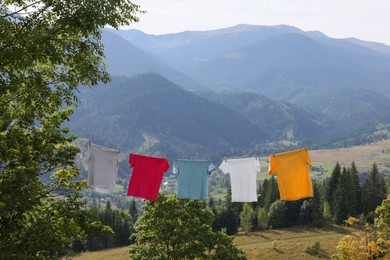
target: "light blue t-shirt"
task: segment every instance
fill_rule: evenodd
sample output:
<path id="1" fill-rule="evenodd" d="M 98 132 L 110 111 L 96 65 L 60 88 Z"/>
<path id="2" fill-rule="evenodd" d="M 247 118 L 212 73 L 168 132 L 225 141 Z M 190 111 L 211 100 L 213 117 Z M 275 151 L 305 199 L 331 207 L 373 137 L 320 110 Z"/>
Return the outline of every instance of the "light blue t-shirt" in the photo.
<path id="1" fill-rule="evenodd" d="M 177 198 L 184 199 L 207 200 L 208 194 L 208 176 L 214 169 L 214 165 L 207 160 L 176 160 L 174 167 L 174 173 L 178 173 L 178 183 Z"/>

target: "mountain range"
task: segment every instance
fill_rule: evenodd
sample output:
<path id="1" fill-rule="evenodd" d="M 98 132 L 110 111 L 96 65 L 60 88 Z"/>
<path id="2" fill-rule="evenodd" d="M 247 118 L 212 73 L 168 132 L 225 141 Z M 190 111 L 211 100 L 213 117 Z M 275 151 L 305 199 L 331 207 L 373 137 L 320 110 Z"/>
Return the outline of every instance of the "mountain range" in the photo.
<path id="1" fill-rule="evenodd" d="M 151 35 L 135 30 L 104 30 L 102 39 L 105 46 L 106 63 L 113 80 L 109 85 L 80 93 L 81 104 L 70 124 L 77 134 L 89 137 L 101 143 L 129 150 L 137 149 L 141 152 L 151 151 L 172 154 L 176 156 L 201 155 L 251 153 L 261 144 L 289 139 L 308 144 L 316 144 L 374 129 L 390 123 L 390 46 L 378 43 L 366 42 L 355 38 L 333 39 L 319 32 L 305 32 L 297 28 L 285 25 L 275 26 L 239 25 L 229 28 L 200 32 L 194 31 L 163 35 Z"/>
<path id="2" fill-rule="evenodd" d="M 211 101 L 182 88 L 157 74 L 143 74 L 132 78 L 122 77 L 113 77 L 110 85 L 100 85 L 90 90 L 85 90 L 80 93 L 81 104 L 73 115 L 69 124 L 73 131 L 82 136 L 111 147 L 118 147 L 125 151 L 144 153 L 150 153 L 171 158 L 183 157 L 202 158 L 214 158 L 218 155 L 225 154 L 233 154 L 239 151 L 248 150 L 257 144 L 262 143 L 268 139 L 268 135 L 258 126 L 238 113 L 223 105 Z"/>

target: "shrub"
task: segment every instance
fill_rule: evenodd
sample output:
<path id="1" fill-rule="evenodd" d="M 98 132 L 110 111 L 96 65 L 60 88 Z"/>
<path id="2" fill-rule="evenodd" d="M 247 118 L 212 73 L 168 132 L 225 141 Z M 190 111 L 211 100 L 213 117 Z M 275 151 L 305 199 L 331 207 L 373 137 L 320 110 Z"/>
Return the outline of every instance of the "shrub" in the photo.
<path id="1" fill-rule="evenodd" d="M 319 252 L 321 248 L 320 249 L 321 245 L 320 247 L 320 241 L 319 243 L 318 241 L 313 244 L 307 247 L 306 246 L 305 252 L 312 255 L 317 255 Z"/>

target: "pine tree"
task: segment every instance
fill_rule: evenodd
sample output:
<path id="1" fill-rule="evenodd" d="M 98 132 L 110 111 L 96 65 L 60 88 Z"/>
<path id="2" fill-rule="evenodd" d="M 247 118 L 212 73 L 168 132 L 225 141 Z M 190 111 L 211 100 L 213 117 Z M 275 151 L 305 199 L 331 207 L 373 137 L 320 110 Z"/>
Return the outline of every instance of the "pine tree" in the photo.
<path id="1" fill-rule="evenodd" d="M 263 194 L 264 192 L 264 207 L 267 211 L 268 212 L 272 203 L 273 203 L 279 199 L 279 193 L 278 184 L 276 178 L 273 176 L 269 178 L 268 182 L 265 182 L 264 180 Z"/>
<path id="2" fill-rule="evenodd" d="M 365 209 L 365 213 L 368 214 L 370 213 L 372 216 L 372 212 L 376 209 L 376 207 L 380 205 L 386 194 L 384 190 L 384 184 L 383 177 L 380 177 L 379 174 L 378 169 L 375 163 L 374 163 L 371 169 L 368 177 L 363 184 L 363 201 Z M 374 219 L 370 219 L 371 223 Z"/>
<path id="3" fill-rule="evenodd" d="M 333 217 L 334 213 L 334 194 L 337 187 L 338 182 L 341 175 L 341 167 L 339 163 L 337 162 L 331 174 L 331 176 L 328 181 L 326 187 L 326 199 L 329 204 L 329 206 L 330 212 Z"/>
<path id="4" fill-rule="evenodd" d="M 285 226 L 288 227 L 292 226 L 299 225 L 299 221 L 300 213 L 302 205 L 305 200 L 306 199 L 299 199 L 301 200 L 289 201 L 285 201 L 286 210 L 286 214 L 288 217 L 286 220 Z"/>
<path id="5" fill-rule="evenodd" d="M 217 231 L 221 230 L 221 227 L 219 225 L 219 220 L 218 216 L 219 216 L 215 201 L 214 200 L 214 199 L 211 195 L 208 200 L 208 208 L 213 212 L 214 216 L 214 220 L 212 224 L 212 227 L 213 231 Z"/>
<path id="6" fill-rule="evenodd" d="M 225 199 L 221 208 L 218 212 L 216 216 L 215 223 L 216 230 L 218 230 L 225 229 L 227 234 L 229 235 L 233 235 L 237 233 L 238 229 L 240 223 L 238 222 L 240 221 L 239 216 L 241 209 L 238 204 L 239 203 L 235 203 L 235 206 L 231 201 L 231 190 L 229 187 L 226 191 Z"/>
<path id="7" fill-rule="evenodd" d="M 131 218 L 136 219 L 138 216 L 138 212 L 136 202 L 133 198 L 130 203 L 129 210 L 129 214 L 133 217 Z"/>
<path id="8" fill-rule="evenodd" d="M 260 182 L 258 185 L 257 192 L 258 196 L 257 205 L 259 207 L 264 207 L 264 199 L 265 193 L 263 193 L 263 183 L 265 182 Z"/>
<path id="9" fill-rule="evenodd" d="M 287 219 L 286 213 L 287 209 L 284 201 L 276 200 L 271 206 L 269 210 L 269 212 L 267 216 L 268 218 L 268 225 L 269 227 L 274 229 L 281 228 L 286 226 L 286 217 Z"/>
<path id="10" fill-rule="evenodd" d="M 312 212 L 313 216 L 312 221 L 312 225 L 315 227 L 321 227 L 323 226 L 325 222 L 323 214 L 323 203 L 322 205 L 321 198 L 320 189 L 322 186 L 322 184 L 318 182 L 314 182 L 313 189 L 313 198 L 311 198 L 312 204 Z"/>
<path id="11" fill-rule="evenodd" d="M 299 220 L 299 224 L 304 225 L 311 224 L 313 221 L 313 211 L 312 200 L 308 199 L 310 200 L 305 200 L 302 205 L 300 211 Z"/>
<path id="12" fill-rule="evenodd" d="M 240 214 L 240 220 L 241 226 L 245 234 L 248 234 L 252 229 L 252 224 L 254 216 L 254 212 L 250 204 L 245 202 L 242 210 Z"/>
<path id="13" fill-rule="evenodd" d="M 267 227 L 267 221 L 268 221 L 267 217 L 267 213 L 265 209 L 261 207 L 259 207 L 257 213 L 257 226 L 259 230 L 265 230 Z"/>
<path id="14" fill-rule="evenodd" d="M 361 188 L 359 180 L 358 172 L 354 162 L 352 162 L 351 167 L 349 170 L 350 195 L 349 201 L 348 205 L 349 209 L 348 211 L 350 216 L 356 216 L 360 214 L 361 212 L 361 199 L 362 201 L 361 194 Z"/>
<path id="15" fill-rule="evenodd" d="M 259 184 L 258 193 L 259 195 L 260 193 L 260 199 L 258 199 L 259 206 L 265 208 L 265 202 L 266 196 L 268 189 L 268 188 L 270 184 L 270 180 L 269 179 L 265 179 Z"/>
<path id="16" fill-rule="evenodd" d="M 299 217 L 299 223 L 302 224 L 309 224 L 315 227 L 322 227 L 324 224 L 324 217 L 322 213 L 322 205 L 321 200 L 320 187 L 322 184 L 318 182 L 314 182 L 313 185 L 313 197 L 309 199 L 304 201 L 301 207 L 301 209 Z"/>
<path id="17" fill-rule="evenodd" d="M 349 187 L 348 183 L 349 179 L 349 174 L 346 168 L 344 166 L 342 172 L 342 173 L 337 184 L 336 189 L 333 195 L 334 209 L 334 219 L 335 223 L 340 224 L 342 224 L 344 220 L 348 219 L 348 203 L 349 203 L 348 199 Z"/>

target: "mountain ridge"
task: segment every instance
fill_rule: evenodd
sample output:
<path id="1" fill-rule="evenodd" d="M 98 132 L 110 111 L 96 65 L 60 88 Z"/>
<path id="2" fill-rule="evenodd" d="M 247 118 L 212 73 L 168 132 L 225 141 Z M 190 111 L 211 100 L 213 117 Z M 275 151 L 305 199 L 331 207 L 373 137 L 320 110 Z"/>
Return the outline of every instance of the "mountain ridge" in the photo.
<path id="1" fill-rule="evenodd" d="M 198 157 L 205 156 L 216 156 L 224 153 L 230 154 L 237 150 L 250 152 L 253 147 L 267 140 L 267 134 L 259 127 L 234 111 L 222 105 L 212 102 L 184 89 L 156 74 L 143 74 L 132 78 L 114 77 L 109 86 L 100 86 L 90 91 L 86 90 L 80 94 L 81 104 L 72 117 L 68 125 L 71 130 L 82 137 L 88 138 L 103 145 L 113 146 L 128 151 L 136 151 L 152 153 L 164 153 L 171 157 L 190 156 Z"/>
<path id="2" fill-rule="evenodd" d="M 145 72 L 158 73 L 170 81 L 188 90 L 193 90 L 198 94 L 200 89 L 221 92 L 237 92 L 237 102 L 248 101 L 247 106 L 240 106 L 230 99 L 231 105 L 219 101 L 225 97 L 214 96 L 213 102 L 230 108 L 226 114 L 234 112 L 249 120 L 252 112 L 258 118 L 250 122 L 254 124 L 266 118 L 264 114 L 269 113 L 268 107 L 261 107 L 262 103 L 275 108 L 274 113 L 280 113 L 280 121 L 269 127 L 275 130 L 271 141 L 278 141 L 278 138 L 285 138 L 287 132 L 293 132 L 289 136 L 299 141 L 320 138 L 325 143 L 330 140 L 368 130 L 390 123 L 390 60 L 388 55 L 371 49 L 359 41 L 355 43 L 350 39 L 333 39 L 320 32 L 306 32 L 291 26 L 254 26 L 245 24 L 233 27 L 203 32 L 192 31 L 166 35 L 149 35 L 139 31 L 107 31 L 105 39 L 107 59 L 111 75 L 131 77 Z M 251 92 L 253 96 L 262 95 L 269 101 L 253 100 L 240 96 L 242 92 Z M 152 143 L 159 138 L 147 133 L 147 139 Z M 141 134 L 138 145 L 142 146 L 145 138 Z M 249 108 L 251 103 L 262 109 Z M 299 122 L 306 129 L 298 130 Z M 186 145 L 195 145 L 191 140 Z M 179 138 L 175 142 L 180 146 Z M 138 94 L 133 92 L 134 98 Z"/>

